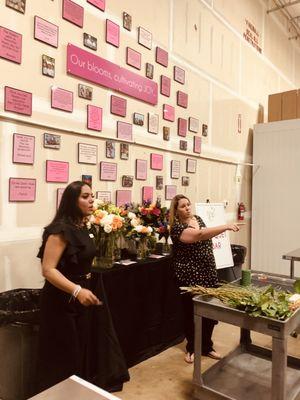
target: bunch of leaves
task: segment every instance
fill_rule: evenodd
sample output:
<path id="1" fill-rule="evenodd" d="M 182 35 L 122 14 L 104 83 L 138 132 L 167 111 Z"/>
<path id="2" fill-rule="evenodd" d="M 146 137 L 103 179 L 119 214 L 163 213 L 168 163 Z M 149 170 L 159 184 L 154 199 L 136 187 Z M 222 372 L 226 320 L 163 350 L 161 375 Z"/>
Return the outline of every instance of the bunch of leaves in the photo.
<path id="1" fill-rule="evenodd" d="M 208 295 L 217 298 L 230 307 L 244 311 L 248 314 L 255 317 L 262 316 L 279 320 L 284 320 L 290 317 L 294 313 L 290 309 L 288 300 L 291 295 L 291 293 L 276 289 L 270 285 L 271 286 L 259 287 L 251 286 L 244 287 L 233 284 L 223 284 L 216 288 L 206 288 L 201 286 L 181 287 L 181 290 L 195 294 Z"/>

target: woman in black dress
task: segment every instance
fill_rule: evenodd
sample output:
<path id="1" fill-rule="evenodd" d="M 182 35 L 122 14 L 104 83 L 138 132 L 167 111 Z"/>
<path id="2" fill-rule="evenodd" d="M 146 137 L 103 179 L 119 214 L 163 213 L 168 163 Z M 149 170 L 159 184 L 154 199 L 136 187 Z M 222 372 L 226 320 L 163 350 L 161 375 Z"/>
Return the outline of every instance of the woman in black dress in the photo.
<path id="1" fill-rule="evenodd" d="M 211 228 L 207 228 L 201 218 L 191 213 L 191 202 L 186 196 L 178 194 L 172 199 L 170 211 L 171 236 L 173 244 L 173 262 L 175 275 L 179 286 L 189 286 L 200 285 L 206 287 L 213 287 L 217 285 L 218 281 L 216 268 L 211 239 L 227 230 L 230 230 L 235 232 L 239 230 L 238 226 L 234 224 L 228 224 Z M 194 336 L 193 305 L 192 296 L 188 293 L 182 295 L 185 334 L 187 341 L 185 361 L 189 363 L 193 362 L 194 358 Z M 217 359 L 221 358 L 219 354 L 214 350 L 212 339 L 211 339 L 214 326 L 217 322 L 203 317 L 202 330 L 202 354 Z"/>
<path id="2" fill-rule="evenodd" d="M 102 304 L 99 300 L 90 290 L 91 265 L 95 252 L 95 245 L 85 225 L 86 218 L 93 212 L 93 196 L 90 186 L 80 181 L 75 181 L 68 185 L 65 190 L 55 217 L 51 223 L 44 229 L 42 245 L 38 254 L 42 264 L 42 273 L 46 280 L 41 294 L 41 318 L 40 325 L 38 385 L 41 391 L 65 379 L 71 375 L 76 374 L 84 378 L 84 368 L 88 330 L 88 306 Z"/>

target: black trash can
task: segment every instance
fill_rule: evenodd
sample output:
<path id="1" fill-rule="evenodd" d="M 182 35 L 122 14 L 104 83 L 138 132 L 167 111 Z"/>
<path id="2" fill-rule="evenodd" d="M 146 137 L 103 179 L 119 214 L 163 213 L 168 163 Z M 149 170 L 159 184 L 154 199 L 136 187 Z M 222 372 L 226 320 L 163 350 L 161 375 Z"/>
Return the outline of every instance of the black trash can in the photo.
<path id="1" fill-rule="evenodd" d="M 244 263 L 246 255 L 247 249 L 245 246 L 233 244 L 232 243 L 231 248 L 234 265 L 233 267 L 224 268 L 220 269 L 217 270 L 218 274 L 218 277 L 219 281 L 231 282 L 237 279 L 241 278 L 241 274 L 242 264 Z"/>
<path id="2" fill-rule="evenodd" d="M 35 374 L 37 370 L 37 349 L 39 325 L 39 307 L 40 289 L 16 289 L 0 293 L 0 351 L 1 357 L 0 380 L 0 400 L 23 400 L 27 399 L 36 393 L 35 386 Z"/>

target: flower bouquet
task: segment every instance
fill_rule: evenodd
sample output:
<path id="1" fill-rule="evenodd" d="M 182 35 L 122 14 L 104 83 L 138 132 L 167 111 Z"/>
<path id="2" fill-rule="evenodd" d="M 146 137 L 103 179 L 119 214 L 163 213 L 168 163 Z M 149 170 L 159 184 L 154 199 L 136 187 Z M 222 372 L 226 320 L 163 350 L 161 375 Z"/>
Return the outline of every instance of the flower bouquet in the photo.
<path id="1" fill-rule="evenodd" d="M 120 214 L 120 209 L 111 203 L 104 203 L 98 200 L 95 200 L 93 213 L 90 219 L 90 231 L 94 235 L 97 252 L 93 265 L 102 268 L 108 268 L 112 267 L 114 262 L 120 259 L 120 247 L 118 242 L 122 234 L 124 227 L 124 219 Z"/>
<path id="2" fill-rule="evenodd" d="M 145 226 L 141 224 L 134 225 L 138 222 L 138 218 L 137 218 L 132 215 L 129 216 L 133 217 L 131 219 L 131 229 L 129 229 L 126 235 L 127 238 L 135 240 L 137 248 L 137 260 L 141 260 L 146 258 L 149 254 L 148 244 L 148 240 L 151 236 L 153 232 L 153 228 L 150 226 Z"/>

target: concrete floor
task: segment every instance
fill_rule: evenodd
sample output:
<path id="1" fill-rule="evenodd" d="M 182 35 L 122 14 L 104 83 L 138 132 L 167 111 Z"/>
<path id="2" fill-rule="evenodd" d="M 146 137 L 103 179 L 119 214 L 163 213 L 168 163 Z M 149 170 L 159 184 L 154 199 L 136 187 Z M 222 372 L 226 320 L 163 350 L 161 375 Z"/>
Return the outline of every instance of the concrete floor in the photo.
<path id="1" fill-rule="evenodd" d="M 193 365 L 184 362 L 184 343 L 181 344 L 173 347 L 156 356 L 141 363 L 135 366 L 129 370 L 131 378 L 129 382 L 124 384 L 123 391 L 114 394 L 123 400 L 193 400 L 193 388 L 192 381 Z M 225 355 L 239 344 L 239 328 L 223 323 L 219 323 L 215 329 L 213 339 L 216 350 L 223 355 Z M 289 337 L 288 342 L 288 348 L 289 354 L 300 357 L 300 335 L 296 338 Z M 270 337 L 260 334 L 252 333 L 252 338 L 254 343 L 271 348 L 271 341 Z M 216 362 L 204 356 L 202 365 L 204 370 L 208 368 Z"/>

